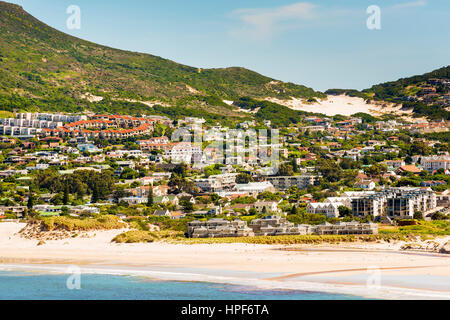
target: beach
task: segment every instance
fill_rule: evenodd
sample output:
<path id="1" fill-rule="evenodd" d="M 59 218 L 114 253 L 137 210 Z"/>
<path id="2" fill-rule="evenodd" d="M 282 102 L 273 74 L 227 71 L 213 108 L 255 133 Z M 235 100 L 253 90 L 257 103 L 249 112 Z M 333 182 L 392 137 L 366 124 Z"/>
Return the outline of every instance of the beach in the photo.
<path id="1" fill-rule="evenodd" d="M 163 280 L 211 282 L 251 286 L 267 289 L 281 289 L 304 290 L 333 293 L 352 294 L 365 297 L 383 299 L 450 299 L 450 255 L 427 252 L 400 251 L 403 242 L 389 243 L 350 243 L 335 245 L 297 245 L 293 246 L 245 244 L 241 243 L 225 244 L 193 244 L 157 242 L 145 244 L 119 244 L 111 243 L 111 239 L 124 230 L 97 231 L 89 233 L 84 237 L 45 241 L 44 245 L 38 245 L 38 240 L 26 239 L 17 234 L 26 224 L 16 223 L 0 223 L 0 268 L 10 270 L 15 269 L 65 273 L 69 264 L 79 266 L 84 273 L 90 273 L 141 276 Z M 443 242 L 448 241 L 448 237 L 438 240 Z"/>

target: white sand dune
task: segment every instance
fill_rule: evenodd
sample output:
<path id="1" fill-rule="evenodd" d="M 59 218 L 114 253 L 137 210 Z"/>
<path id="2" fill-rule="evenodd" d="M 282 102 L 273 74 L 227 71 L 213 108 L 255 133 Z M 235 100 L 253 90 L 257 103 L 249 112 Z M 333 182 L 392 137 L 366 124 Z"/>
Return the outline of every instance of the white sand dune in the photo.
<path id="1" fill-rule="evenodd" d="M 389 103 L 367 103 L 364 99 L 356 97 L 351 97 L 344 95 L 335 96 L 333 95 L 328 95 L 327 99 L 319 99 L 318 102 L 308 103 L 301 99 L 293 98 L 290 100 L 282 100 L 274 98 L 267 98 L 267 100 L 287 106 L 293 109 L 309 112 L 320 113 L 324 114 L 328 116 L 333 116 L 338 114 L 348 116 L 361 112 L 374 115 L 378 115 L 386 113 L 396 112 L 400 111 L 401 105 L 397 106 Z M 401 112 L 407 114 L 410 112 L 402 111 Z"/>

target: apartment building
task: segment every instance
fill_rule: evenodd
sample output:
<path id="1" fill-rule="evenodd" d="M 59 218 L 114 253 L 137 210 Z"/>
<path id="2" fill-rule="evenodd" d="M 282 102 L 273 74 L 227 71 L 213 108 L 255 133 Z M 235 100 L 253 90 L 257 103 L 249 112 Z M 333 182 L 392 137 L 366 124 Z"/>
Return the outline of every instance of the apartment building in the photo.
<path id="1" fill-rule="evenodd" d="M 199 179 L 194 179 L 195 186 L 199 188 L 205 192 L 217 192 L 225 190 L 229 190 L 233 188 L 236 184 L 236 179 L 237 173 L 224 173 L 226 174 L 213 175 L 207 178 Z"/>
<path id="2" fill-rule="evenodd" d="M 317 234 L 321 235 L 328 234 L 378 234 L 378 225 L 372 223 L 346 222 L 342 222 L 335 224 L 324 223 L 317 226 L 308 225 L 304 224 L 300 225 L 296 225 L 279 216 L 268 216 L 261 219 L 254 219 L 248 227 L 247 222 L 238 219 L 233 221 L 228 221 L 224 219 L 215 218 L 207 221 L 200 221 L 196 220 L 188 223 L 188 228 L 187 237 L 198 238 L 238 237 L 292 235 L 298 235 Z"/>
<path id="3" fill-rule="evenodd" d="M 296 235 L 307 234 L 311 229 L 304 225 L 295 225 L 284 218 L 279 216 L 268 216 L 261 219 L 253 219 L 249 226 L 253 231 L 256 236 L 264 236 L 287 235 Z"/>
<path id="4" fill-rule="evenodd" d="M 430 158 L 422 158 L 421 163 L 423 168 L 429 172 L 433 172 L 436 170 L 440 169 L 449 170 L 450 168 L 450 157 L 446 156 L 442 157 Z"/>
<path id="5" fill-rule="evenodd" d="M 352 199 L 352 212 L 354 216 L 358 216 L 365 217 L 369 215 L 375 216 L 387 216 L 392 218 L 409 219 L 413 218 L 415 212 L 419 211 L 424 213 L 428 211 L 436 208 L 436 194 L 431 189 L 411 188 L 391 188 L 374 194 Z"/>
<path id="6" fill-rule="evenodd" d="M 302 174 L 304 175 L 292 176 L 279 176 L 267 177 L 267 181 L 271 183 L 275 188 L 281 191 L 285 191 L 294 186 L 298 187 L 299 189 L 303 189 L 309 187 L 307 186 L 313 185 L 318 181 L 318 177 L 314 175 L 308 174 Z"/>
<path id="7" fill-rule="evenodd" d="M 216 218 L 206 221 L 200 221 L 196 220 L 189 223 L 188 228 L 187 236 L 194 238 L 207 238 L 230 237 L 235 237 L 254 236 L 252 229 L 248 227 L 246 222 L 238 219 L 233 221 L 229 221 L 224 219 Z"/>
<path id="8" fill-rule="evenodd" d="M 354 221 L 350 222 L 339 222 L 335 224 L 331 224 L 327 222 L 325 222 L 319 225 L 315 226 L 314 230 L 315 234 L 320 235 L 334 235 L 357 234 L 378 234 L 378 225 L 374 223 L 361 223 Z"/>

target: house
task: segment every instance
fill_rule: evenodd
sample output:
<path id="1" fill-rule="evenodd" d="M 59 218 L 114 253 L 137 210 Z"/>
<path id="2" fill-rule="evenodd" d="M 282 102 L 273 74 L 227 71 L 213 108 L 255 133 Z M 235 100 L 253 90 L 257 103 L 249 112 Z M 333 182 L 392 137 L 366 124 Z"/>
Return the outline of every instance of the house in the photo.
<path id="1" fill-rule="evenodd" d="M 396 170 L 397 175 L 398 174 L 407 173 L 419 174 L 422 170 L 418 167 L 414 165 L 405 165 L 400 167 Z"/>
<path id="2" fill-rule="evenodd" d="M 170 214 L 170 218 L 174 220 L 177 220 L 185 217 L 186 215 L 185 213 L 178 211 L 174 211 L 176 212 L 171 212 Z"/>
<path id="3" fill-rule="evenodd" d="M 179 203 L 179 198 L 174 195 L 165 195 L 163 196 L 154 196 L 154 203 L 157 204 L 165 204 L 178 205 Z"/>
<path id="4" fill-rule="evenodd" d="M 169 210 L 156 210 L 154 213 L 155 216 L 165 217 L 163 216 L 170 217 L 171 215 L 171 214 Z"/>
<path id="5" fill-rule="evenodd" d="M 186 193 L 182 192 L 184 193 L 177 194 L 176 197 L 180 200 L 178 201 L 186 200 L 193 204 L 196 204 L 196 200 L 195 199 L 191 194 Z"/>
<path id="6" fill-rule="evenodd" d="M 211 208 L 210 208 L 207 213 L 210 215 L 221 215 L 222 213 L 222 207 L 220 206 L 215 206 Z"/>
<path id="7" fill-rule="evenodd" d="M 250 182 L 246 184 L 237 184 L 234 188 L 236 191 L 241 192 L 246 192 L 250 193 L 257 194 L 267 191 L 274 192 L 276 191 L 272 183 L 265 181 L 267 182 Z"/>
<path id="8" fill-rule="evenodd" d="M 281 213 L 281 209 L 279 208 L 278 207 L 279 202 L 273 201 L 258 201 L 254 204 L 254 208 L 259 212 L 263 212 L 264 211 L 266 212 Z"/>
<path id="9" fill-rule="evenodd" d="M 396 169 L 406 165 L 406 163 L 402 160 L 388 160 L 384 162 L 386 165 L 388 169 L 393 170 L 391 169 Z"/>
<path id="10" fill-rule="evenodd" d="M 82 152 L 86 152 L 93 153 L 102 152 L 102 149 L 97 148 L 95 145 L 91 144 L 78 144 L 77 148 Z"/>
<path id="11" fill-rule="evenodd" d="M 440 185 L 444 185 L 447 183 L 444 181 L 422 181 L 420 184 L 421 187 L 431 187 Z"/>
<path id="12" fill-rule="evenodd" d="M 337 209 L 341 206 L 345 206 L 345 204 L 340 202 L 332 202 L 314 203 L 312 202 L 307 205 L 306 210 L 307 213 L 316 214 L 321 214 L 325 215 L 330 218 L 340 217 L 339 216 L 339 209 Z"/>
<path id="13" fill-rule="evenodd" d="M 123 197 L 125 198 L 120 198 L 119 201 L 124 201 L 130 205 L 135 205 L 147 203 L 148 199 L 144 197 Z"/>
<path id="14" fill-rule="evenodd" d="M 362 180 L 364 181 L 359 181 L 355 182 L 354 187 L 357 188 L 368 190 L 373 190 L 375 187 L 376 186 L 374 182 L 370 180 Z"/>

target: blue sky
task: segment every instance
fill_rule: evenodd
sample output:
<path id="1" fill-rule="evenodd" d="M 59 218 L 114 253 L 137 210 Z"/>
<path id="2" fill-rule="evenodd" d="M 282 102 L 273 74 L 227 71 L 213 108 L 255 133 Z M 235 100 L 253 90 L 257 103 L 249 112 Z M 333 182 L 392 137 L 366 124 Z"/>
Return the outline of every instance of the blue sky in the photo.
<path id="1" fill-rule="evenodd" d="M 325 0 L 321 1 L 269 0 L 167 0 L 163 1 L 147 0 L 8 0 L 23 6 L 25 10 L 54 28 L 81 38 L 120 49 L 149 53 L 192 66 L 203 68 L 241 66 L 280 80 L 306 85 L 322 91 L 331 88 L 350 88 L 363 89 L 378 83 L 427 72 L 450 64 L 450 0 Z M 369 5 L 378 5 L 381 10 L 381 30 L 369 30 L 366 26 L 367 15 L 366 10 Z M 81 10 L 81 30 L 69 30 L 65 24 L 69 15 L 65 12 L 69 5 L 78 5 Z"/>

